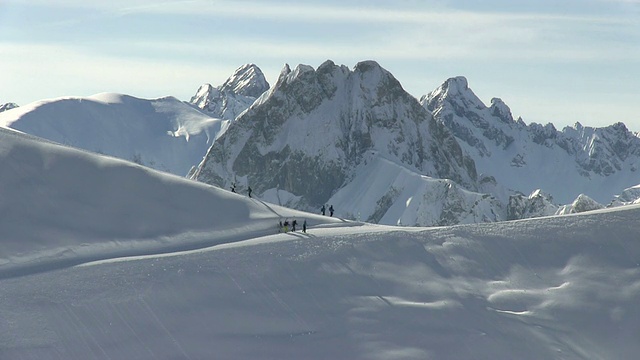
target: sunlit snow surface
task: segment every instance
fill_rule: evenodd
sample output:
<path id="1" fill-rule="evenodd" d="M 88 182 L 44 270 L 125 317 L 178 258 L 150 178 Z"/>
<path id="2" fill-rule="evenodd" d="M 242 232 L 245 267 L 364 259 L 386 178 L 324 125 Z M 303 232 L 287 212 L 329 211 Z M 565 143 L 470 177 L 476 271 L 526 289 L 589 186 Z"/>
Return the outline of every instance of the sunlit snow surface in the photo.
<path id="1" fill-rule="evenodd" d="M 121 94 L 103 93 L 88 97 L 67 97 L 40 101 L 0 113 L 0 126 L 7 127 L 63 144 L 140 163 L 146 166 L 185 177 L 192 166 L 196 166 L 200 161 L 217 136 L 225 131 L 229 124 L 227 120 L 215 119 L 172 97 L 148 100 Z"/>
<path id="2" fill-rule="evenodd" d="M 6 130 L 0 130 L 0 359 L 541 359 L 636 359 L 640 350 L 640 311 L 637 304 L 640 297 L 640 207 L 635 205 L 607 211 L 524 221 L 425 229 L 409 229 L 358 224 L 297 212 L 117 160 L 57 146 Z M 309 219 L 309 233 L 278 234 L 275 225 L 282 218 Z"/>

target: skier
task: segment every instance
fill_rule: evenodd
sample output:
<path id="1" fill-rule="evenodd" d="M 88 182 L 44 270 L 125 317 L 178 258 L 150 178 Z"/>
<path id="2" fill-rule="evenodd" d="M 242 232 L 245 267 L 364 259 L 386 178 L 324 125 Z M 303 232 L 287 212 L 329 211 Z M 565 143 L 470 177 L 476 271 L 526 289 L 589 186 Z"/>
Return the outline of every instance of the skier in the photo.
<path id="1" fill-rule="evenodd" d="M 323 203 L 321 210 L 322 215 L 325 216 L 326 208 L 325 210 L 325 206 Z"/>
<path id="2" fill-rule="evenodd" d="M 289 228 L 289 221 L 287 220 L 285 220 L 283 226 L 284 224 L 284 232 L 287 233 Z"/>
<path id="3" fill-rule="evenodd" d="M 334 209 L 332 205 L 331 204 L 329 208 L 330 214 L 331 218 L 332 217 L 334 212 Z"/>
<path id="4" fill-rule="evenodd" d="M 292 222 L 292 231 L 294 232 L 296 231 L 297 221 L 295 218 Z"/>
<path id="5" fill-rule="evenodd" d="M 251 198 L 251 196 L 252 190 L 250 186 L 248 188 L 248 197 Z"/>
<path id="6" fill-rule="evenodd" d="M 307 223 L 306 218 L 303 222 L 303 233 L 306 233 L 307 225 Z"/>
<path id="7" fill-rule="evenodd" d="M 235 193 L 236 191 L 235 187 L 236 189 L 236 187 L 235 183 L 232 183 L 231 188 L 231 192 Z"/>

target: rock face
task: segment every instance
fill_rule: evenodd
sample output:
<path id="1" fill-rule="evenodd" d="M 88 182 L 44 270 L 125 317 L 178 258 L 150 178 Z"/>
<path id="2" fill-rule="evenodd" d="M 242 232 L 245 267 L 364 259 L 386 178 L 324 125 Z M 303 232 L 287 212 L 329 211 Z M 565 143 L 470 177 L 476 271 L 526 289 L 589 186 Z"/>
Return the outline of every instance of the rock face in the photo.
<path id="1" fill-rule="evenodd" d="M 359 62 L 353 70 L 327 61 L 316 69 L 301 64 L 293 70 L 285 65 L 275 86 L 232 123 L 226 133 L 215 142 L 193 176 L 194 179 L 227 188 L 236 182 L 240 191 L 250 185 L 256 194 L 271 193 L 275 190 L 281 190 L 298 197 L 297 207 L 315 211 L 348 185 L 371 164 L 383 160 L 398 167 L 393 171 L 405 170 L 417 176 L 447 179 L 469 191 L 477 189 L 477 175 L 473 161 L 464 153 L 453 135 L 401 87 L 400 83 L 387 71 L 372 61 Z M 389 188 L 369 187 L 372 192 L 368 200 L 379 205 L 367 206 L 368 218 L 374 220 L 383 218 L 389 203 L 395 203 L 393 190 Z M 358 208 L 358 196 L 350 197 L 355 202 L 352 211 Z M 396 223 L 399 219 L 387 219 L 386 223 Z"/>
<path id="2" fill-rule="evenodd" d="M 568 203 L 581 194 L 585 194 L 599 202 L 606 203 L 622 189 L 637 184 L 637 171 L 640 167 L 640 139 L 637 134 L 632 133 L 621 123 L 602 128 L 585 127 L 580 124 L 558 131 L 552 124 L 542 125 L 534 123 L 526 125 L 522 119 L 514 119 L 509 108 L 501 99 L 493 98 L 488 108 L 473 92 L 463 76 L 450 79 L 434 90 L 420 99 L 421 104 L 432 113 L 435 119 L 451 131 L 464 149 L 473 159 L 479 174 L 493 178 L 499 186 L 508 190 L 494 194 L 506 202 L 513 191 L 527 194 L 541 188 L 550 193 L 561 203 Z M 481 187 L 482 192 L 490 190 Z"/>
<path id="3" fill-rule="evenodd" d="M 578 213 L 589 211 L 602 209 L 605 207 L 594 200 L 583 194 L 580 194 L 573 203 L 560 207 L 556 214 L 557 215 L 562 215 Z"/>
<path id="4" fill-rule="evenodd" d="M 269 85 L 262 71 L 255 64 L 246 64 L 237 69 L 232 76 L 227 79 L 222 85 L 215 87 L 209 84 L 203 84 L 189 102 L 209 115 L 213 117 L 228 120 L 233 120 L 241 113 L 245 110 L 259 97 L 269 89 Z"/>
<path id="5" fill-rule="evenodd" d="M 507 208 L 507 220 L 513 220 L 546 216 L 555 215 L 558 210 L 559 206 L 553 204 L 553 199 L 550 195 L 545 193 L 538 189 L 528 196 L 526 196 L 519 194 L 510 196 Z"/>
<path id="6" fill-rule="evenodd" d="M 13 109 L 18 107 L 18 105 L 14 103 L 8 102 L 10 103 L 0 104 L 0 112 L 2 112 Z"/>

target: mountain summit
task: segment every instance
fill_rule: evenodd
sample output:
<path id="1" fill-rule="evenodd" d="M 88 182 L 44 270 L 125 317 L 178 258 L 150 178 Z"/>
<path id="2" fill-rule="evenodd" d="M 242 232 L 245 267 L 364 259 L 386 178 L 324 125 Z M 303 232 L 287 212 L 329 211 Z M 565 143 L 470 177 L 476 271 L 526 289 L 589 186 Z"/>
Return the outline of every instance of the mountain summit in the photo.
<path id="1" fill-rule="evenodd" d="M 572 203 L 580 194 L 584 194 L 601 203 L 608 203 L 620 190 L 638 184 L 637 171 L 640 167 L 640 138 L 631 132 L 621 123 L 602 128 L 585 127 L 578 123 L 573 127 L 567 127 L 559 132 L 552 124 L 542 125 L 534 123 L 527 125 L 520 117 L 515 121 L 508 106 L 500 98 L 492 98 L 489 108 L 474 94 L 464 77 L 455 77 L 448 80 L 428 94 L 420 98 L 421 104 L 433 114 L 434 118 L 452 132 L 467 154 L 472 158 L 480 176 L 494 179 L 497 183 L 511 190 L 501 194 L 517 192 L 528 195 L 541 188 L 563 204 Z M 509 201 L 504 195 L 501 201 Z"/>
<path id="2" fill-rule="evenodd" d="M 353 70 L 328 61 L 316 68 L 306 65 L 299 65 L 293 70 L 286 64 L 275 86 L 232 123 L 226 133 L 216 141 L 194 175 L 195 179 L 228 188 L 233 182 L 242 188 L 250 185 L 257 194 L 278 194 L 278 200 L 283 203 L 282 196 L 295 200 L 299 208 L 318 208 L 369 166 L 384 166 L 388 171 L 399 173 L 403 169 L 416 175 L 451 180 L 470 190 L 476 189 L 477 176 L 473 161 L 465 155 L 452 134 L 423 108 L 414 97 L 408 94 L 391 74 L 374 61 L 359 62 Z M 388 192 L 394 190 L 385 186 L 370 195 L 383 213 L 396 196 Z M 358 202 L 355 195 L 344 202 Z"/>
<path id="3" fill-rule="evenodd" d="M 14 103 L 9 102 L 9 103 L 0 104 L 0 112 L 2 112 L 13 109 L 18 107 L 18 105 Z"/>
<path id="4" fill-rule="evenodd" d="M 269 89 L 269 85 L 263 73 L 259 67 L 254 64 L 245 64 L 237 69 L 220 87 L 220 91 L 231 92 L 239 95 L 248 96 L 256 98 Z"/>
<path id="5" fill-rule="evenodd" d="M 268 90 L 270 86 L 261 70 L 254 64 L 247 64 L 238 68 L 222 85 L 215 87 L 208 83 L 201 86 L 189 102 L 213 117 L 228 120 L 233 120 L 243 111 L 249 107 L 258 97 Z"/>

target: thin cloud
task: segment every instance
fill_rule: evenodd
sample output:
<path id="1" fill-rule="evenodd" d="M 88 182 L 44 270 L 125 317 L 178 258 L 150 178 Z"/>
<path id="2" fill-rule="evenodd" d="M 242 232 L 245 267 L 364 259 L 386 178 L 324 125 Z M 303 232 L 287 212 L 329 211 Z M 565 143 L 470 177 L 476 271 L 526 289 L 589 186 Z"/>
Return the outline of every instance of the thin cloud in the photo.
<path id="1" fill-rule="evenodd" d="M 566 21 L 592 23 L 619 23 L 628 21 L 618 17 L 565 15 L 531 12 L 508 12 L 462 11 L 440 7 L 436 10 L 421 8 L 403 8 L 401 4 L 394 4 L 395 7 L 338 5 L 310 4 L 287 4 L 279 2 L 266 1 L 262 2 L 252 1 L 206 0 L 117 0 L 105 1 L 59 0 L 54 2 L 47 0 L 3 0 L 8 4 L 16 4 L 24 6 L 41 6 L 67 8 L 82 8 L 106 11 L 115 15 L 156 14 L 227 16 L 237 18 L 249 18 L 270 19 L 286 22 L 315 21 L 321 22 L 336 21 L 390 23 L 445 23 L 456 22 L 495 23 L 505 21 Z M 640 0 L 600 0 L 612 2 L 640 3 Z"/>
<path id="2" fill-rule="evenodd" d="M 160 3 L 153 6 L 130 6 L 121 9 L 123 13 L 150 12 L 190 15 L 203 15 L 230 16 L 236 18 L 249 18 L 272 19 L 284 22 L 315 21 L 323 22 L 334 21 L 389 23 L 412 23 L 416 24 L 431 23 L 469 22 L 480 23 L 496 23 L 504 21 L 566 21 L 592 23 L 620 23 L 626 20 L 613 17 L 563 15 L 543 13 L 474 12 L 448 9 L 433 10 L 414 8 L 402 8 L 398 6 L 392 8 L 367 6 L 363 7 L 314 4 L 298 4 L 292 5 L 275 2 L 225 1 L 185 0 L 187 1 L 169 1 Z"/>

